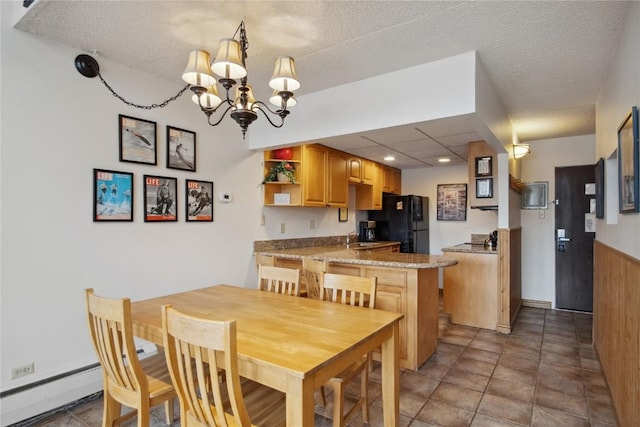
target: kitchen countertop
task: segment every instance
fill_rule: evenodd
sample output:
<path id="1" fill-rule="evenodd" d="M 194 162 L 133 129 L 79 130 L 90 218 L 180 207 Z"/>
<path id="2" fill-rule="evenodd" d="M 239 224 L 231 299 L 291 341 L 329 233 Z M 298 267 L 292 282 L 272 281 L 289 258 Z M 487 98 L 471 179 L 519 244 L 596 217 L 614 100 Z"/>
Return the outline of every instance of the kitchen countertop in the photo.
<path id="1" fill-rule="evenodd" d="M 463 243 L 465 244 L 460 244 L 453 246 L 441 249 L 442 252 L 448 252 L 452 253 L 453 252 L 469 253 L 492 254 L 498 254 L 497 248 L 490 248 L 481 244 L 475 244 Z"/>
<path id="2" fill-rule="evenodd" d="M 301 260 L 308 255 L 313 259 L 345 264 L 364 265 L 398 268 L 413 268 L 417 269 L 446 267 L 457 264 L 457 260 L 439 255 L 433 255 L 379 251 L 372 251 L 348 248 L 343 243 L 342 245 L 322 246 L 311 246 L 298 248 L 282 249 L 267 249 L 256 251 L 255 253 L 289 259 Z M 397 242 L 390 242 L 391 245 Z"/>

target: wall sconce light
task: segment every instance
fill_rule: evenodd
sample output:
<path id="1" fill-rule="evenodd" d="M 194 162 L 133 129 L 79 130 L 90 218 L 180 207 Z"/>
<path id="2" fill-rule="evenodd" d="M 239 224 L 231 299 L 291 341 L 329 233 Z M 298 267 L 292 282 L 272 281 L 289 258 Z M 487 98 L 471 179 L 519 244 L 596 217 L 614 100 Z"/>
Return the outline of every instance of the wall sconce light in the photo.
<path id="1" fill-rule="evenodd" d="M 530 153 L 530 145 L 528 144 L 514 144 L 513 147 L 513 155 L 515 159 L 518 159 Z"/>

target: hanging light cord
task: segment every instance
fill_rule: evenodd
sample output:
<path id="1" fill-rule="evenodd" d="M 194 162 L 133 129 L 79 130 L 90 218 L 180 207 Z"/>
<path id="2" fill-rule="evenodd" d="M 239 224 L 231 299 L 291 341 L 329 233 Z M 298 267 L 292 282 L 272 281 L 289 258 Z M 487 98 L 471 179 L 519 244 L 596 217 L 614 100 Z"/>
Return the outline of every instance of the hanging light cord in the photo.
<path id="1" fill-rule="evenodd" d="M 127 105 L 132 106 L 136 108 L 150 110 L 156 108 L 163 108 L 167 106 L 170 102 L 174 101 L 182 95 L 190 86 L 189 84 L 185 85 L 177 94 L 170 98 L 159 104 L 146 105 L 142 105 L 136 104 L 127 100 L 120 95 L 116 93 L 114 89 L 103 79 L 102 75 L 98 71 L 98 76 L 107 89 L 111 92 L 113 96 L 117 98 Z"/>

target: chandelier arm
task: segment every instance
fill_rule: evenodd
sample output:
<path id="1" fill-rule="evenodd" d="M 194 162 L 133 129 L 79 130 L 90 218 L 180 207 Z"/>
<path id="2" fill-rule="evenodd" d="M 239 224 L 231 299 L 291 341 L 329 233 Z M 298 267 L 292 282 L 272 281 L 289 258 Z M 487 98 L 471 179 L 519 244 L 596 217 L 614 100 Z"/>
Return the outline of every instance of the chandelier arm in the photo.
<path id="1" fill-rule="evenodd" d="M 224 118 L 229 111 L 231 108 L 232 110 L 232 105 L 231 105 L 227 107 L 227 108 L 222 114 L 218 120 L 214 123 L 211 122 L 211 117 L 212 113 L 216 110 L 211 111 L 203 110 L 207 116 L 208 124 L 211 126 L 216 126 L 221 123 Z M 222 105 L 222 103 L 218 106 Z"/>
<path id="2" fill-rule="evenodd" d="M 136 108 L 149 110 L 156 108 L 163 108 L 167 106 L 170 102 L 174 101 L 180 97 L 191 86 L 188 84 L 184 87 L 175 95 L 167 99 L 159 104 L 143 105 L 137 104 L 127 100 L 116 92 L 104 79 L 98 71 L 98 76 L 107 89 L 112 93 L 112 95 L 120 100 L 124 103 L 128 105 Z"/>
<path id="3" fill-rule="evenodd" d="M 289 111 L 283 109 L 282 113 L 279 113 L 271 111 L 263 102 L 257 101 L 257 102 L 253 104 L 257 106 L 256 107 L 266 118 L 273 127 L 277 128 L 281 128 L 284 124 L 284 120 Z M 260 105 L 256 105 L 260 104 L 266 107 L 265 108 L 272 113 L 277 115 L 281 118 L 281 122 L 279 125 L 273 122 L 269 116 L 263 109 Z"/>

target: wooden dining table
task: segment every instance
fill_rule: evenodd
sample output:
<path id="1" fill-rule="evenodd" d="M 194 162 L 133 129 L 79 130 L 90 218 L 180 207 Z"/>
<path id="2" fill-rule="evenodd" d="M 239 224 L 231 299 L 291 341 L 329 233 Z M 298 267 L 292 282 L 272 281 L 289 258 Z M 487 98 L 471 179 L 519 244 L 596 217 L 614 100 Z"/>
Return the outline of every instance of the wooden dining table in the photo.
<path id="1" fill-rule="evenodd" d="M 399 425 L 399 375 L 398 326 L 403 314 L 374 309 L 367 309 L 311 299 L 281 295 L 263 291 L 228 285 L 218 285 L 139 301 L 132 303 L 132 315 L 134 335 L 162 346 L 161 305 L 169 304 L 181 311 L 216 320 L 237 320 L 237 344 L 240 375 L 286 393 L 286 411 L 287 427 L 314 426 L 314 391 L 368 352 L 381 346 L 381 371 L 384 426 L 395 426 Z"/>

